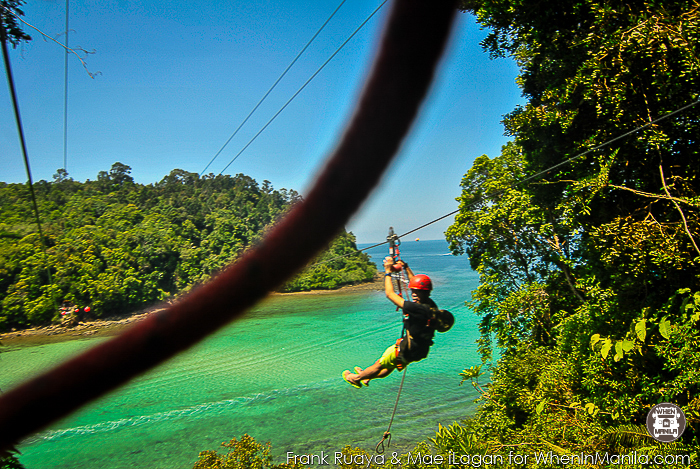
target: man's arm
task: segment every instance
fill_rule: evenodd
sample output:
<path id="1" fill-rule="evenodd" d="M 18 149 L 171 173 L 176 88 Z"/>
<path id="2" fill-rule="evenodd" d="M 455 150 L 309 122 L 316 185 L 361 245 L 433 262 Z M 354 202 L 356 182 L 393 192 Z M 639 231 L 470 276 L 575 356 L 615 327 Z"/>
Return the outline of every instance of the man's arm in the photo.
<path id="1" fill-rule="evenodd" d="M 404 299 L 402 297 L 395 293 L 391 279 L 391 276 L 393 261 L 390 257 L 386 257 L 384 261 L 384 266 L 385 274 L 384 278 L 385 288 L 385 294 L 388 299 L 393 303 L 400 308 L 403 308 L 404 303 Z"/>
<path id="2" fill-rule="evenodd" d="M 402 261 L 401 261 L 406 271 L 409 281 L 411 280 L 414 275 L 414 274 L 410 267 Z"/>

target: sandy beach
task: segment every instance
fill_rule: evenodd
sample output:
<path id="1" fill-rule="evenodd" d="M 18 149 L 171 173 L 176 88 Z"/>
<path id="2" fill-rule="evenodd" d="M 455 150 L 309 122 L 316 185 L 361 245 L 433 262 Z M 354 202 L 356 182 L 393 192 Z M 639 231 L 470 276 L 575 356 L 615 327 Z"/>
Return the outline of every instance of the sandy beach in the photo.
<path id="1" fill-rule="evenodd" d="M 60 324 L 53 324 L 48 326 L 18 330 L 9 332 L 0 333 L 0 345 L 4 346 L 21 345 L 37 345 L 75 339 L 83 337 L 107 337 L 117 335 L 126 328 L 151 314 L 167 308 L 167 303 L 146 308 L 129 316 L 84 320 L 71 327 Z M 373 290 L 380 291 L 384 288 L 381 275 L 377 275 L 373 281 L 356 285 L 346 286 L 333 290 L 315 290 L 302 292 L 282 293 L 274 292 L 269 296 L 314 295 L 348 294 Z"/>

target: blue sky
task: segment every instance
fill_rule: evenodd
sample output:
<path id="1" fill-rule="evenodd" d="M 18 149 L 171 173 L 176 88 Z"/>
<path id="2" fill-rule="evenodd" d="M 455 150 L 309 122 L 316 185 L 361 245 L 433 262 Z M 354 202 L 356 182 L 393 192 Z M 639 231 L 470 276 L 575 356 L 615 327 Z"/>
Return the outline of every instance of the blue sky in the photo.
<path id="1" fill-rule="evenodd" d="M 144 184 L 157 182 L 175 168 L 200 173 L 296 55 L 341 1 L 248 2 L 71 0 L 69 45 L 95 51 L 84 59 L 90 72 L 100 73 L 92 80 L 75 57 L 69 59 L 67 170 L 75 180 L 96 179 L 96 174 L 118 161 L 131 166 L 133 179 Z M 515 82 L 517 67 L 512 60 L 491 60 L 478 44 L 485 35 L 470 15 L 461 14 L 430 94 L 411 133 L 380 187 L 347 226 L 363 244 L 383 241 L 390 225 L 402 233 L 456 209 L 460 180 L 478 155 L 496 156 L 507 139 L 503 134 L 502 116 L 524 101 Z M 295 189 L 303 194 L 342 133 L 371 64 L 390 5 L 388 2 L 224 173 L 245 173 L 258 181 L 269 180 L 275 188 Z M 10 52 L 34 180 L 50 179 L 63 164 L 64 50 L 25 25 L 33 40 Z M 354 30 L 381 4 L 381 0 L 347 0 L 323 31 L 207 171 L 217 175 Z M 27 182 L 6 82 L 0 88 L 0 181 Z M 65 40 L 65 0 L 30 0 L 23 6 L 26 21 L 59 40 Z M 411 236 L 426 239 L 441 239 L 451 217 Z"/>

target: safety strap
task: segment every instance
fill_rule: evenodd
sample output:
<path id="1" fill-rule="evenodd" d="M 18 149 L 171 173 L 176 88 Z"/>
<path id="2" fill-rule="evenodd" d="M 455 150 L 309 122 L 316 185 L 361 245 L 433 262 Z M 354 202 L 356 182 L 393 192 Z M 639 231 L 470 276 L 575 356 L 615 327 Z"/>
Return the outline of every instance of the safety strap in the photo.
<path id="1" fill-rule="evenodd" d="M 407 364 L 403 364 L 402 378 L 389 424 L 387 429 L 384 433 L 382 438 L 376 446 L 375 450 L 377 454 L 382 454 L 385 450 L 384 442 L 388 448 L 391 442 L 391 428 L 396 413 L 406 374 Z M 390 227 L 387 239 L 390 247 L 389 253 L 395 263 L 401 260 L 399 247 L 400 243 L 400 239 L 394 232 L 393 227 Z M 407 346 L 409 349 L 411 345 L 410 335 L 406 329 L 402 320 L 403 326 L 400 339 L 396 342 L 396 354 L 399 355 L 399 344 L 404 338 L 408 341 Z M 399 296 L 403 297 L 402 287 L 402 283 L 409 284 L 404 278 L 404 268 L 396 276 L 397 289 Z M 392 280 L 395 278 L 392 274 Z M 401 308 L 397 307 L 397 311 Z"/>
<path id="2" fill-rule="evenodd" d="M 386 241 L 390 244 L 389 253 L 392 258 L 394 263 L 401 261 L 400 253 L 400 249 L 399 247 L 401 243 L 399 236 L 395 234 L 393 227 L 390 227 L 388 236 Z M 396 276 L 391 275 L 392 280 L 396 280 L 396 289 L 399 296 L 403 298 L 402 283 L 406 286 L 405 290 L 408 294 L 408 281 L 405 275 L 405 269 L 401 269 Z M 411 336 L 407 332 L 402 320 L 403 327 L 400 337 L 403 338 L 405 337 L 407 341 L 407 348 L 411 349 Z M 399 311 L 400 309 L 397 305 L 396 310 Z"/>
<path id="3" fill-rule="evenodd" d="M 407 367 L 404 367 L 401 383 L 398 391 L 396 401 L 393 410 L 389 425 L 387 429 L 384 433 L 382 438 L 376 446 L 375 450 L 377 454 L 381 454 L 385 452 L 384 441 L 389 448 L 391 441 L 391 432 L 390 432 L 397 409 L 405 378 L 406 374 Z"/>

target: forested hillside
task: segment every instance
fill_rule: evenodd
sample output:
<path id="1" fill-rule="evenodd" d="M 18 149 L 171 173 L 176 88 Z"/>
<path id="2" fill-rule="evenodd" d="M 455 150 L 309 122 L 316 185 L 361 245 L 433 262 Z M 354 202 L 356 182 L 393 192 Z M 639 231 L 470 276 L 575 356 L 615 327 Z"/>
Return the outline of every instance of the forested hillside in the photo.
<path id="1" fill-rule="evenodd" d="M 583 454 L 689 455 L 697 468 L 700 432 L 700 105 L 696 105 L 700 91 L 700 5 L 695 1 L 564 1 L 530 4 L 526 2 L 465 0 L 462 6 L 490 31 L 482 46 L 495 57 L 515 57 L 521 69 L 519 83 L 528 102 L 505 117 L 505 129 L 512 139 L 499 156 L 480 156 L 463 179 L 459 214 L 447 234 L 455 253 L 468 253 L 472 267 L 481 274 L 480 287 L 473 293 L 471 305 L 480 316 L 482 367 L 474 366 L 462 375 L 482 392 L 480 411 L 467 425 L 442 430 L 437 440 L 443 450 L 481 454 L 517 452 L 531 455 L 551 451 L 554 455 Z M 663 401 L 681 406 L 686 418 L 685 432 L 675 443 L 659 443 L 650 437 L 645 426 L 650 407 Z M 647 124 L 634 134 L 605 143 Z M 643 467 L 638 458 L 624 467 Z"/>
<path id="2" fill-rule="evenodd" d="M 0 184 L 0 330 L 44 324 L 58 318 L 58 307 L 65 303 L 90 308 L 90 315 L 103 316 L 129 312 L 179 293 L 205 280 L 232 261 L 260 237 L 301 196 L 292 190 L 274 190 L 267 180 L 261 185 L 248 176 L 203 176 L 176 169 L 157 183 L 144 185 L 134 183 L 128 166 L 116 162 L 109 172 L 101 171 L 95 181 L 77 182 L 60 169 L 52 182 L 40 181 L 34 184 L 43 230 L 43 243 L 39 235 L 29 190 L 26 184 Z M 352 233 L 343 233 L 317 261 L 324 262 L 293 279 L 286 287 L 286 291 L 332 288 L 373 279 L 376 269 L 366 254 L 358 252 Z"/>

